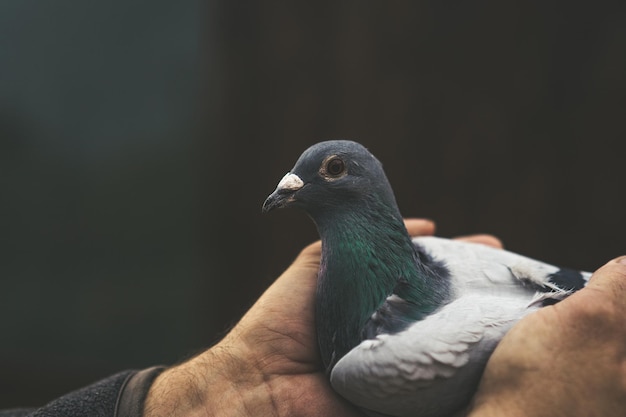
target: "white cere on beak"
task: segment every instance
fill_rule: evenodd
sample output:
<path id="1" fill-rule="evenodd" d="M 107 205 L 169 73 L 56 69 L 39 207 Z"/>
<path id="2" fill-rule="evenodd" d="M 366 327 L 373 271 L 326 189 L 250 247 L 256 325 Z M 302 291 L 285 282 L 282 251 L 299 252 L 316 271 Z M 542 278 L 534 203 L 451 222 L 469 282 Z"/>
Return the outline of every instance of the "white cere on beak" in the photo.
<path id="1" fill-rule="evenodd" d="M 277 190 L 286 190 L 295 191 L 300 189 L 304 186 L 304 182 L 300 178 L 300 177 L 296 175 L 291 173 L 287 173 L 280 181 L 277 186 Z"/>

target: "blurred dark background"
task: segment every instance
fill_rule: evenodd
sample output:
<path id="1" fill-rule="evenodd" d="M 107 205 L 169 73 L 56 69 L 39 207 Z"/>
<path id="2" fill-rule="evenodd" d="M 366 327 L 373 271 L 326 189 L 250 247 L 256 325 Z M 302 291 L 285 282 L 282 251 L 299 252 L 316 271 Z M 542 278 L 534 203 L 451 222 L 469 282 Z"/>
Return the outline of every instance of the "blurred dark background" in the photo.
<path id="1" fill-rule="evenodd" d="M 623 148 L 626 135 L 626 2 L 491 1 L 301 2 L 118 0 L 84 2 L 76 0 L 5 0 L 0 5 L 0 406 L 40 405 L 68 391 L 124 369 L 174 363 L 217 341 L 316 233 L 307 217 L 293 210 L 261 217 L 260 203 L 308 145 L 326 138 L 358 139 L 383 161 L 404 215 L 433 218 L 442 237 L 485 231 L 501 237 L 509 249 L 561 265 L 593 270 L 611 258 L 625 253 L 622 220 L 625 206 Z"/>

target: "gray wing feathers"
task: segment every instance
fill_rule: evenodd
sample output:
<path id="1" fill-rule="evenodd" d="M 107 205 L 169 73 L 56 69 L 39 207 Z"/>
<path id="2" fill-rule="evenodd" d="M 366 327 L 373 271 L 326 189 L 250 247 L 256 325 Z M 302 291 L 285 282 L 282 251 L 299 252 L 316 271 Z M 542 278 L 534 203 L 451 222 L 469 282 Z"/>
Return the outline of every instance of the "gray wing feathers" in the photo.
<path id="1" fill-rule="evenodd" d="M 343 396 L 367 409 L 400 416 L 429 415 L 429 410 L 451 407 L 468 399 L 475 387 L 471 384 L 472 380 L 478 381 L 486 360 L 498 341 L 517 319 L 528 313 L 527 303 L 510 297 L 468 296 L 444 306 L 440 311 L 394 335 L 379 335 L 375 339 L 364 341 L 340 360 L 331 373 L 331 384 Z M 442 397 L 450 397 L 451 392 L 455 393 L 447 404 L 438 404 Z M 460 386 L 457 381 L 465 381 Z"/>
<path id="2" fill-rule="evenodd" d="M 514 253 L 479 244 L 434 237 L 421 237 L 413 239 L 414 243 L 420 246 L 428 253 L 436 259 L 443 261 L 453 277 L 453 285 L 461 293 L 468 291 L 485 290 L 491 293 L 512 294 L 512 292 L 531 294 L 540 287 L 544 290 L 562 292 L 560 288 L 550 282 L 550 276 L 558 272 L 561 268 Z M 587 280 L 591 274 L 585 272 L 581 272 L 583 279 Z"/>

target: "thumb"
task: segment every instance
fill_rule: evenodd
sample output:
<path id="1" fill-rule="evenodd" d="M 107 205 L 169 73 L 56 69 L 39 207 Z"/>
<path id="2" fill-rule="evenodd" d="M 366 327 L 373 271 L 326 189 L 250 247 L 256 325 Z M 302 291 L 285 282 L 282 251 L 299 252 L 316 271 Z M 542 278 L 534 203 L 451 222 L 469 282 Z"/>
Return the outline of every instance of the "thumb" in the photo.
<path id="1" fill-rule="evenodd" d="M 592 290 L 600 292 L 611 301 L 615 302 L 619 305 L 626 311 L 626 256 L 621 256 L 610 261 L 594 272 L 586 288 Z"/>

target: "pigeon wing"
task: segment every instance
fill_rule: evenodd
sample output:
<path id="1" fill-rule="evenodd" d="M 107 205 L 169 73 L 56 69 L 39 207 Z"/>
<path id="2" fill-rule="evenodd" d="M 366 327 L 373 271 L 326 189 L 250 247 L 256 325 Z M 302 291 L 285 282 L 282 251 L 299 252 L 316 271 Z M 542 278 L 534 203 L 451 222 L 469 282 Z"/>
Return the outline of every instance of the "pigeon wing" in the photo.
<path id="1" fill-rule="evenodd" d="M 573 291 L 584 288 L 592 273 L 561 268 L 515 253 L 475 243 L 429 236 L 412 239 L 418 251 L 422 251 L 437 262 L 441 262 L 448 270 L 453 290 L 458 296 L 471 292 L 482 292 L 490 294 L 519 295 L 517 296 L 534 295 L 538 292 L 550 295 L 557 299 L 561 299 Z"/>
<path id="2" fill-rule="evenodd" d="M 448 416 L 468 403 L 478 383 L 487 360 L 497 343 L 515 322 L 536 308 L 529 309 L 526 301 L 515 297 L 468 295 L 449 304 L 427 318 L 413 324 L 405 330 L 395 334 L 382 334 L 373 339 L 365 340 L 339 360 L 331 373 L 331 384 L 337 392 L 372 415 L 413 416 L 427 417 Z"/>

